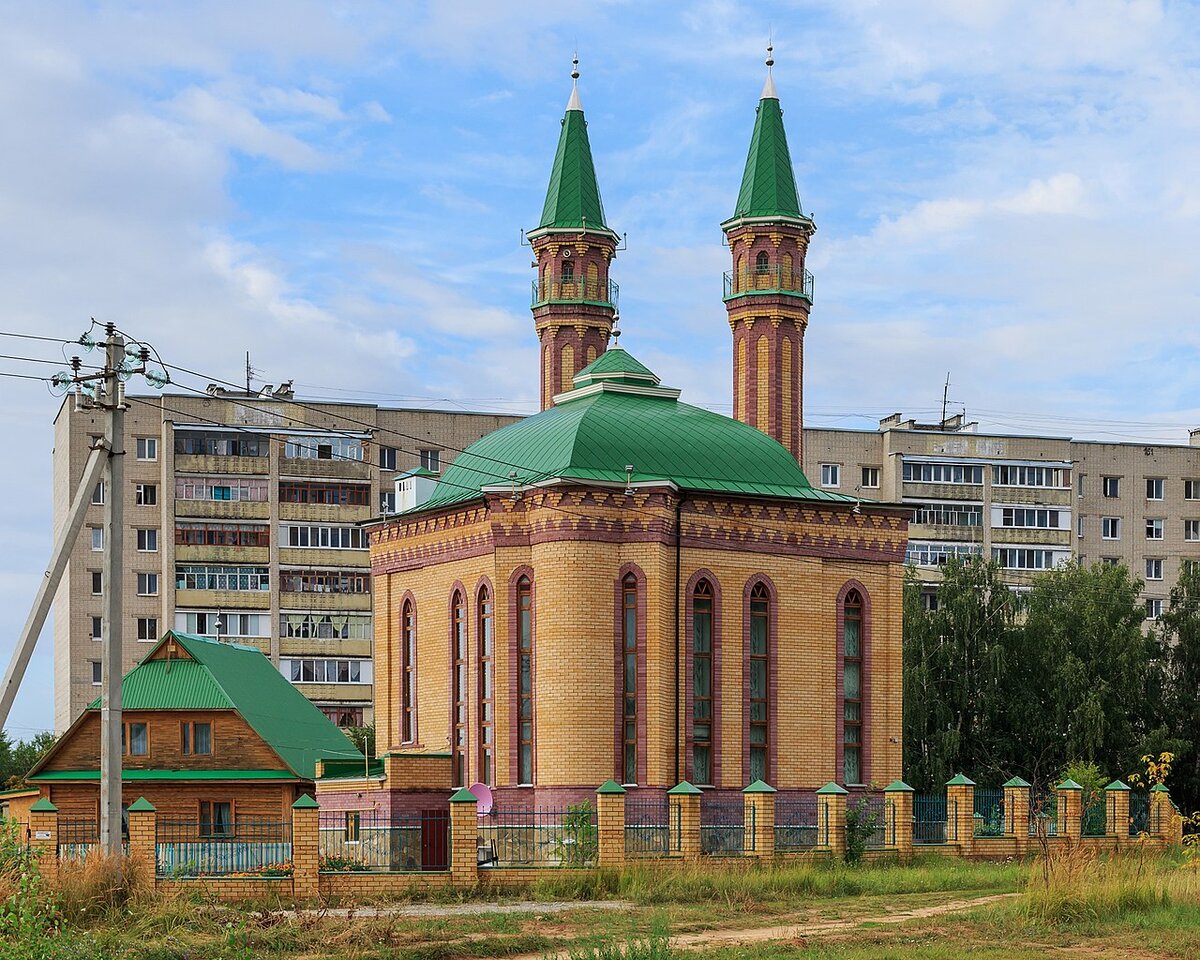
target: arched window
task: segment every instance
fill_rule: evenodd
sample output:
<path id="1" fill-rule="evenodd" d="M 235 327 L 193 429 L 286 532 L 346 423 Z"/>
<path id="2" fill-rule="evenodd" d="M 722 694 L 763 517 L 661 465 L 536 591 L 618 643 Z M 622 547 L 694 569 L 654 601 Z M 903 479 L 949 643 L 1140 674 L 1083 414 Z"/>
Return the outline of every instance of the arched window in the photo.
<path id="1" fill-rule="evenodd" d="M 403 743 L 414 743 L 416 736 L 415 708 L 416 700 L 416 642 L 415 609 L 411 600 L 406 600 L 402 606 L 401 629 L 401 717 L 401 738 Z"/>
<path id="2" fill-rule="evenodd" d="M 479 589 L 477 605 L 479 622 L 479 702 L 478 706 L 479 726 L 479 780 L 485 784 L 493 786 L 495 711 L 494 681 L 495 660 L 492 599 L 487 585 Z"/>
<path id="3" fill-rule="evenodd" d="M 769 272 L 769 257 L 766 251 L 760 251 L 756 257 L 756 273 L 761 274 L 765 274 Z"/>
<path id="4" fill-rule="evenodd" d="M 692 757 L 693 783 L 710 786 L 713 782 L 713 740 L 714 736 L 713 687 L 713 589 L 707 580 L 699 580 L 692 594 L 693 618 L 693 727 Z"/>
<path id="5" fill-rule="evenodd" d="M 863 598 L 857 590 L 852 590 L 846 595 L 843 605 L 843 642 L 842 646 L 843 666 L 842 684 L 843 706 L 843 782 L 847 784 L 859 784 L 863 782 L 862 750 L 863 735 Z"/>
<path id="6" fill-rule="evenodd" d="M 638 780 L 638 662 L 639 658 L 638 639 L 638 585 L 636 577 L 630 574 L 623 579 L 621 587 L 622 603 L 623 724 L 622 783 L 636 784 Z"/>
<path id="7" fill-rule="evenodd" d="M 561 279 L 564 284 L 574 282 L 574 265 L 572 260 L 563 260 L 561 266 Z"/>
<path id="8" fill-rule="evenodd" d="M 454 787 L 466 786 L 467 775 L 466 750 L 467 745 L 468 701 L 467 667 L 468 661 L 467 618 L 465 599 L 461 592 L 455 591 L 452 601 L 452 621 L 451 640 L 452 662 L 452 727 L 451 742 L 452 746 Z"/>
<path id="9" fill-rule="evenodd" d="M 522 576 L 518 582 L 516 590 L 517 607 L 518 687 L 518 784 L 532 784 L 534 775 L 533 748 L 534 725 L 533 674 L 533 628 L 532 585 L 528 577 Z"/>
<path id="10" fill-rule="evenodd" d="M 770 694 L 769 659 L 769 633 L 770 597 L 765 584 L 757 583 L 752 590 L 749 603 L 749 647 L 748 652 L 749 674 L 749 781 L 766 780 L 768 775 Z"/>

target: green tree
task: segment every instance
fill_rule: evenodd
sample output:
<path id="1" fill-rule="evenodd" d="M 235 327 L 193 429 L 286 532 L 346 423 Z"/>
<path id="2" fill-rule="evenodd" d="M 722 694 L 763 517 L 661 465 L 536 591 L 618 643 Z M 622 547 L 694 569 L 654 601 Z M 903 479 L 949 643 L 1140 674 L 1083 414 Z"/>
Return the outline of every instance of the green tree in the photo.
<path id="1" fill-rule="evenodd" d="M 1166 748 L 1177 754 L 1170 786 L 1174 798 L 1187 810 L 1200 809 L 1200 755 L 1195 738 L 1200 737 L 1200 564 L 1186 564 L 1170 596 L 1167 608 L 1159 622 L 1159 629 L 1162 676 L 1162 718 L 1164 728 L 1187 740 Z M 1157 743 L 1147 743 L 1144 753 L 1158 753 Z"/>
<path id="2" fill-rule="evenodd" d="M 0 788 L 9 789 L 20 786 L 24 781 L 24 777 L 36 763 L 57 742 L 58 736 L 48 731 L 40 732 L 26 741 L 19 741 L 12 743 L 4 733 L 0 730 Z"/>

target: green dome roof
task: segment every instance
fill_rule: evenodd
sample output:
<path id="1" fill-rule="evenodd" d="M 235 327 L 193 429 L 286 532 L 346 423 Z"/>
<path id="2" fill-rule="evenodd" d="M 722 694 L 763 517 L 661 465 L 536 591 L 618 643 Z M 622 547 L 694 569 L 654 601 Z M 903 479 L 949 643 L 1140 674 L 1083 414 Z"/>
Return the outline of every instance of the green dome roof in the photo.
<path id="1" fill-rule="evenodd" d="M 684 489 L 798 499 L 846 502 L 854 498 L 814 489 L 785 447 L 755 428 L 716 413 L 678 402 L 678 391 L 656 386 L 659 378 L 623 350 L 613 348 L 577 376 L 577 389 L 558 396 L 555 406 L 489 434 L 470 446 L 447 468 L 434 493 L 418 510 L 424 510 L 479 498 L 483 489 L 533 485 L 555 478 L 626 484 L 626 465 L 633 465 L 632 482 L 669 481 Z"/>

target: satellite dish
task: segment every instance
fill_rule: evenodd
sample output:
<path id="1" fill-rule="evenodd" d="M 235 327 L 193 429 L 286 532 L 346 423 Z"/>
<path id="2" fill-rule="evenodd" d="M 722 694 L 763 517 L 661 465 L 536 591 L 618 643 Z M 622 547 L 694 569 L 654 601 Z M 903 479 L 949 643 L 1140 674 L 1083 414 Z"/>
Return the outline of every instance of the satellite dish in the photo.
<path id="1" fill-rule="evenodd" d="M 477 815 L 481 816 L 490 814 L 493 809 L 493 797 L 492 792 L 489 786 L 481 782 L 477 782 L 469 787 L 468 791 L 476 797 L 477 801 Z"/>

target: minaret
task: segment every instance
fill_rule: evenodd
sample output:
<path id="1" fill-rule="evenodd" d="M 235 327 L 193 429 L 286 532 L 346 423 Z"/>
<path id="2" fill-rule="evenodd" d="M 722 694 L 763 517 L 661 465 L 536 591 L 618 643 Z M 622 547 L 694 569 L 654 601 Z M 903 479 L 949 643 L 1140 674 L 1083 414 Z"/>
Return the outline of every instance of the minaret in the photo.
<path id="1" fill-rule="evenodd" d="M 808 242 L 816 228 L 813 220 L 802 212 L 784 129 L 781 108 L 771 72 L 773 47 L 767 46 L 767 71 L 734 216 L 722 224 L 732 256 L 732 271 L 725 274 L 724 297 L 733 338 L 733 380 L 734 418 L 757 428 L 779 441 L 802 463 L 802 426 L 803 341 L 813 297 L 813 278 L 804 266 Z"/>
<path id="2" fill-rule="evenodd" d="M 540 223 L 526 235 L 532 245 L 538 277 L 533 284 L 532 311 L 541 347 L 541 409 L 551 407 L 554 395 L 572 389 L 574 375 L 606 350 L 616 314 L 617 286 L 609 281 L 609 268 L 620 238 L 606 225 L 578 88 L 578 57 L 573 60 L 573 86 L 566 109 Z"/>

